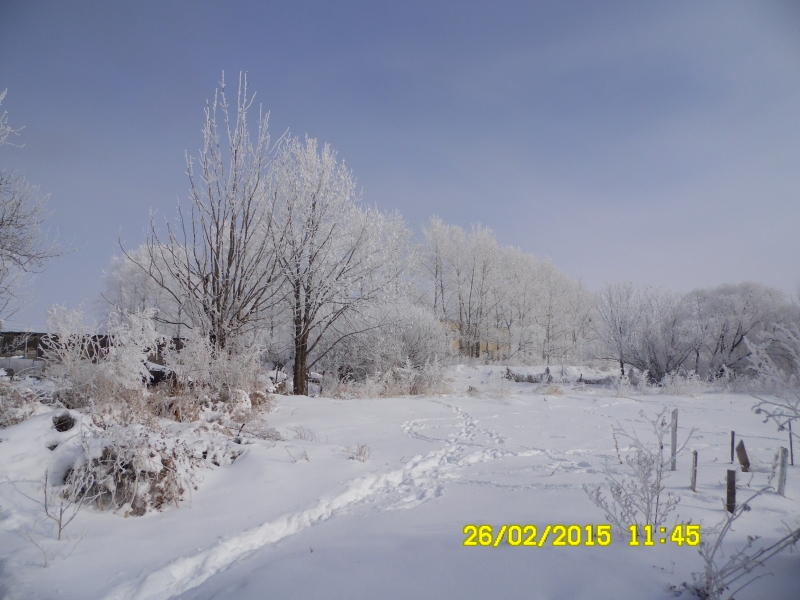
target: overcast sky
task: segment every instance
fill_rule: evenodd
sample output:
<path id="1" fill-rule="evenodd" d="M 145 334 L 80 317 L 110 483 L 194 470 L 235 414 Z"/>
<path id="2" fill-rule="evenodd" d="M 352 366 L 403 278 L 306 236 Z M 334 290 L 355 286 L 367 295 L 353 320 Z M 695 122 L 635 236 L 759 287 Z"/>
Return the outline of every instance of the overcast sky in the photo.
<path id="1" fill-rule="evenodd" d="M 800 276 L 800 10 L 797 2 L 486 2 L 474 8 L 463 2 L 314 2 L 292 1 L 93 2 L 0 0 L 0 89 L 9 89 L 3 105 L 13 126 L 24 126 L 18 147 L 0 147 L 0 167 L 19 168 L 50 197 L 49 231 L 79 249 L 53 262 L 30 286 L 31 297 L 5 328 L 44 328 L 46 309 L 55 303 L 92 310 L 102 290 L 102 278 L 120 239 L 130 249 L 143 242 L 151 208 L 173 217 L 178 199 L 188 198 L 184 152 L 198 153 L 205 100 L 211 98 L 224 70 L 231 85 L 244 70 L 260 104 L 271 113 L 272 134 L 310 135 L 331 144 L 354 172 L 366 202 L 387 210 L 399 210 L 415 232 L 434 214 L 466 228 L 478 221 L 495 230 L 500 243 L 552 258 L 556 265 L 594 290 L 607 281 L 625 280 L 683 290 L 751 279 L 794 293 Z"/>

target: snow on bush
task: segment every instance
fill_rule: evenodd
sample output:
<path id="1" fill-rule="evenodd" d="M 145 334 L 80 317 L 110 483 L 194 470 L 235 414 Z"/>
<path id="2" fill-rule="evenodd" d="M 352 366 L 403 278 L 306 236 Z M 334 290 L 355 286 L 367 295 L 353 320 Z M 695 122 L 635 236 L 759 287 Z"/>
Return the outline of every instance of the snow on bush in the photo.
<path id="1" fill-rule="evenodd" d="M 106 430 L 82 436 L 81 442 L 84 452 L 83 459 L 67 472 L 64 482 L 68 486 L 75 480 L 85 482 L 77 493 L 93 498 L 97 506 L 103 510 L 114 510 L 125 509 L 126 514 L 142 515 L 149 509 L 159 510 L 171 503 L 176 506 L 190 488 L 196 488 L 195 471 L 202 459 L 183 441 L 161 434 L 157 434 L 135 425 L 125 427 L 113 425 Z"/>
<path id="2" fill-rule="evenodd" d="M 262 349 L 256 342 L 241 339 L 231 342 L 226 349 L 216 349 L 205 336 L 191 335 L 183 340 L 180 349 L 171 344 L 163 350 L 165 367 L 176 374 L 177 388 L 189 391 L 199 398 L 207 395 L 216 399 L 250 408 L 251 400 L 242 396 L 257 392 L 265 393 L 260 381 L 265 371 L 261 362 Z"/>
<path id="3" fill-rule="evenodd" d="M 30 388 L 23 388 L 4 382 L 0 382 L 0 429 L 14 425 L 23 421 L 35 413 L 38 397 Z"/>
<path id="4" fill-rule="evenodd" d="M 89 405 L 93 402 L 113 400 L 123 397 L 129 398 L 141 395 L 150 376 L 145 364 L 149 353 L 155 351 L 162 337 L 154 330 L 152 310 L 130 313 L 117 311 L 111 312 L 105 325 L 106 335 L 101 337 L 98 332 L 101 327 L 96 323 L 87 324 L 84 313 L 79 309 L 68 312 L 64 306 L 54 306 L 48 312 L 48 334 L 43 340 L 48 379 L 55 384 L 54 398 L 70 409 Z"/>
<path id="5" fill-rule="evenodd" d="M 453 344 L 447 329 L 428 311 L 405 302 L 397 302 L 368 308 L 341 321 L 335 331 L 330 331 L 328 336 L 343 338 L 319 363 L 328 373 L 336 373 L 341 381 L 366 383 L 367 378 L 379 379 L 397 371 L 390 377 L 403 380 L 403 370 L 411 368 L 419 372 L 424 370 L 434 363 L 449 364 L 453 353 Z"/>
<path id="6" fill-rule="evenodd" d="M 341 379 L 333 375 L 326 377 L 323 383 L 323 390 L 325 395 L 337 398 L 363 398 L 390 397 L 425 394 L 431 395 L 448 393 L 450 389 L 450 383 L 445 376 L 444 367 L 438 360 L 434 360 L 417 368 L 408 363 L 404 366 L 391 368 L 385 372 L 378 372 L 366 376 L 363 380 L 359 381 L 351 377 L 345 377 Z"/>
<path id="7" fill-rule="evenodd" d="M 763 341 L 758 344 L 747 341 L 751 351 L 750 360 L 752 369 L 756 374 L 756 378 L 765 394 L 754 395 L 760 402 L 754 407 L 755 413 L 764 415 L 765 421 L 772 420 L 780 430 L 790 427 L 792 423 L 800 420 L 800 327 L 793 325 L 788 327 L 776 326 L 771 334 L 763 336 Z"/>

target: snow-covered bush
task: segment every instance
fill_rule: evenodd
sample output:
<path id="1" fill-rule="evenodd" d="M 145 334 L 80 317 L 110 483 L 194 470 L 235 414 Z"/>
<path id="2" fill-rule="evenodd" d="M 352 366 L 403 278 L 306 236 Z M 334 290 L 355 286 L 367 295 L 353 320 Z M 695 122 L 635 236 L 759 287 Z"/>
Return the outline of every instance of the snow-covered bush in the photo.
<path id="1" fill-rule="evenodd" d="M 342 338 L 319 363 L 319 370 L 336 377 L 343 382 L 364 381 L 369 375 L 389 369 L 394 365 L 406 363 L 400 357 L 399 348 L 390 332 L 391 322 L 374 308 L 359 315 L 349 315 L 347 319 L 340 320 L 335 330 L 329 330 L 328 336 Z"/>
<path id="2" fill-rule="evenodd" d="M 55 384 L 54 398 L 69 408 L 85 406 L 95 389 L 99 373 L 98 361 L 103 353 L 101 342 L 96 333 L 97 327 L 87 325 L 84 313 L 79 309 L 69 311 L 63 306 L 57 305 L 48 310 L 48 335 L 43 338 L 42 344 L 47 365 L 46 372 L 48 379 Z"/>
<path id="3" fill-rule="evenodd" d="M 65 475 L 63 483 L 77 495 L 92 499 L 101 510 L 122 510 L 133 515 L 141 515 L 151 509 L 159 510 L 170 504 L 177 504 L 188 490 L 196 487 L 196 469 L 201 466 L 203 458 L 185 442 L 161 433 L 155 433 L 139 425 L 120 426 L 112 425 L 101 431 L 83 432 L 81 439 L 84 455 Z M 81 482 L 78 487 L 73 482 Z"/>
<path id="4" fill-rule="evenodd" d="M 616 392 L 616 397 L 627 397 L 631 395 L 646 395 L 650 394 L 654 387 L 649 385 L 648 381 L 649 377 L 647 372 L 642 372 L 630 366 L 626 375 L 622 375 L 610 378 L 609 382 L 611 386 Z"/>
<path id="5" fill-rule="evenodd" d="M 176 377 L 177 389 L 199 398 L 207 395 L 216 400 L 239 402 L 244 402 L 239 391 L 249 394 L 259 391 L 264 392 L 259 380 L 264 371 L 261 361 L 261 348 L 255 344 L 245 344 L 243 340 L 232 341 L 226 349 L 216 349 L 205 336 L 193 335 L 183 340 L 180 349 L 171 344 L 163 350 L 165 365 Z M 250 404 L 249 397 L 245 403 Z"/>
<path id="6" fill-rule="evenodd" d="M 367 376 L 362 380 L 358 381 L 352 378 L 341 378 L 334 376 L 326 377 L 323 382 L 323 388 L 325 395 L 339 398 L 364 398 L 387 397 L 426 394 L 441 394 L 446 393 L 450 390 L 449 383 L 445 376 L 444 365 L 435 359 L 417 368 L 408 363 L 404 366 L 392 368 L 385 372 L 378 372 Z"/>
<path id="7" fill-rule="evenodd" d="M 23 389 L 5 382 L 0 382 L 0 429 L 12 426 L 25 420 L 33 414 L 36 406 L 37 396 L 32 391 Z"/>
<path id="8" fill-rule="evenodd" d="M 691 396 L 709 391 L 713 384 L 699 376 L 696 372 L 692 371 L 687 372 L 681 369 L 666 374 L 659 383 L 658 388 L 662 393 L 681 396 Z"/>
<path id="9" fill-rule="evenodd" d="M 765 393 L 755 396 L 760 402 L 754 407 L 755 413 L 764 415 L 765 421 L 772 420 L 782 430 L 800 419 L 800 327 L 794 324 L 788 326 L 776 326 L 771 334 L 764 336 L 761 344 L 747 342 L 751 352 L 750 357 L 751 368 L 756 374 L 756 378 Z"/>
<path id="10" fill-rule="evenodd" d="M 162 339 L 153 326 L 153 310 L 130 313 L 117 311 L 111 312 L 105 325 L 88 324 L 81 310 L 68 311 L 62 306 L 55 306 L 48 311 L 48 334 L 43 340 L 48 379 L 55 383 L 54 398 L 69 408 L 76 408 L 94 403 L 120 400 L 131 402 L 142 395 L 150 375 L 145 364 L 149 354 L 155 351 Z M 103 335 L 97 333 L 102 327 L 107 332 Z"/>
<path id="11" fill-rule="evenodd" d="M 327 373 L 334 374 L 337 380 L 323 385 L 326 392 L 333 388 L 358 383 L 364 388 L 375 388 L 374 395 L 402 395 L 435 392 L 432 377 L 451 361 L 453 354 L 452 338 L 445 327 L 426 309 L 402 302 L 373 307 L 342 322 L 336 334 L 345 338 L 321 361 Z"/>
<path id="12" fill-rule="evenodd" d="M 367 461 L 371 455 L 371 451 L 369 447 L 365 444 L 360 444 L 360 443 L 353 447 L 348 446 L 345 450 L 345 452 L 349 460 L 356 460 L 363 463 Z"/>
<path id="13" fill-rule="evenodd" d="M 164 339 L 155 329 L 153 308 L 142 311 L 129 312 L 115 311 L 109 314 L 106 326 L 108 341 L 107 347 L 100 360 L 102 377 L 113 386 L 127 390 L 142 390 L 145 384 L 151 376 L 146 364 L 149 355 L 155 354 L 159 345 L 163 345 Z"/>

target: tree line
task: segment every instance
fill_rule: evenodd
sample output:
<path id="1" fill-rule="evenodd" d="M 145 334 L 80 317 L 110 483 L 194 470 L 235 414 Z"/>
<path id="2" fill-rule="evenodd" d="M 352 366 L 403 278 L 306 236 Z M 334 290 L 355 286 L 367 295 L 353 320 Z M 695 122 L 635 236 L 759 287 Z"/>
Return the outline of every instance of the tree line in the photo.
<path id="1" fill-rule="evenodd" d="M 248 119 L 255 112 L 245 76 L 241 74 L 234 100 L 229 101 L 224 80 L 205 110 L 202 147 L 197 156 L 187 156 L 189 199 L 179 204 L 176 219 L 160 221 L 151 215 L 148 239 L 138 248 L 121 248 L 106 275 L 106 315 L 146 314 L 161 335 L 198 345 L 197 357 L 230 365 L 262 363 L 291 368 L 295 393 L 306 394 L 311 371 L 324 371 L 355 379 L 399 366 L 415 368 L 455 355 L 521 364 L 561 364 L 595 358 L 616 362 L 623 377 L 633 367 L 658 383 L 667 374 L 683 369 L 708 377 L 747 370 L 748 341 L 800 322 L 798 307 L 780 291 L 752 282 L 680 293 L 626 283 L 611 283 L 595 294 L 560 270 L 550 261 L 498 243 L 493 231 L 476 223 L 468 231 L 432 216 L 418 242 L 400 215 L 363 204 L 353 174 L 329 145 L 285 135 L 273 141 L 268 130 L 269 114 L 259 112 L 251 129 Z M 4 214 L 27 215 L 28 230 L 0 221 L 1 292 L 29 265 L 39 265 L 61 252 L 36 234 L 45 215 L 41 197 L 20 198 L 26 187 L 7 174 L 0 175 L 0 198 Z M 14 132 L 0 120 L 0 144 Z M 6 292 L 0 299 L 7 303 L 14 293 Z"/>

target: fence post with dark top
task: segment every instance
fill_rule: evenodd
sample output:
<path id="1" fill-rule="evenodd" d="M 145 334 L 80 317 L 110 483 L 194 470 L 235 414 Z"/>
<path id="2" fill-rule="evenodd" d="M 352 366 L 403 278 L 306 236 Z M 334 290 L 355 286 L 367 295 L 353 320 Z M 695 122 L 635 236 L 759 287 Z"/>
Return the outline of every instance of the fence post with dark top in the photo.
<path id="1" fill-rule="evenodd" d="M 727 470 L 727 489 L 726 508 L 728 512 L 733 513 L 736 507 L 736 470 Z"/>
<path id="2" fill-rule="evenodd" d="M 698 454 L 696 450 L 692 452 L 693 461 L 692 459 L 691 482 L 691 491 L 696 493 L 697 474 Z"/>
<path id="3" fill-rule="evenodd" d="M 736 453 L 743 472 L 749 472 L 750 464 L 744 444 L 741 439 L 736 446 Z"/>

